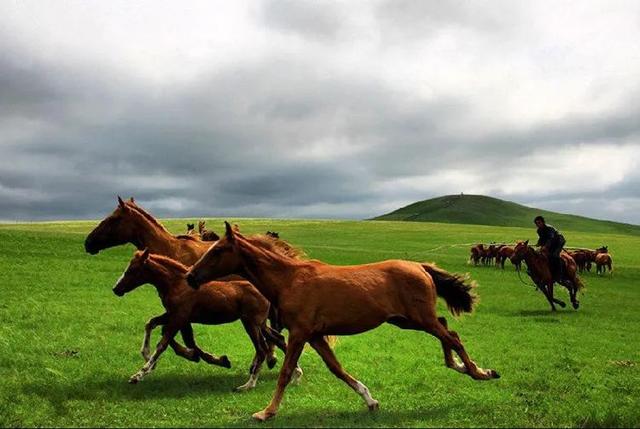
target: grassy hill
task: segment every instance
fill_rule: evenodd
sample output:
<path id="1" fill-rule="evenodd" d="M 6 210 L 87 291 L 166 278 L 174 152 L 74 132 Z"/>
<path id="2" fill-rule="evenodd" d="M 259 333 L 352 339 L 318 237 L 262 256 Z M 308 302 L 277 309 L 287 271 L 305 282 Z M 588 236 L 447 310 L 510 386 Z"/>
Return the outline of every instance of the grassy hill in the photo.
<path id="1" fill-rule="evenodd" d="M 481 195 L 449 195 L 414 203 L 373 219 L 374 220 L 437 222 L 447 223 L 521 227 L 533 228 L 533 218 L 537 215 L 543 215 L 548 223 L 552 224 L 561 230 L 640 235 L 640 226 L 603 220 L 598 220 L 580 216 L 558 213 L 525 206 L 512 202 Z"/>

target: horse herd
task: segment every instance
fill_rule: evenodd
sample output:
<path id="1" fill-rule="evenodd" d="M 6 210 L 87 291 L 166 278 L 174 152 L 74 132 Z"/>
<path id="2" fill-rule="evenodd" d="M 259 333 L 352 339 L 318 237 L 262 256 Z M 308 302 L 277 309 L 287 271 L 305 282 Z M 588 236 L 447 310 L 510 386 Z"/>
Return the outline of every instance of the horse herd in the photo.
<path id="1" fill-rule="evenodd" d="M 197 347 L 191 323 L 215 325 L 240 320 L 255 349 L 248 381 L 236 389 L 242 391 L 254 388 L 261 367 L 265 359 L 270 368 L 276 364 L 275 346 L 285 353 L 274 396 L 268 406 L 252 416 L 261 422 L 276 415 L 287 384 L 303 376 L 298 361 L 306 342 L 318 353 L 330 371 L 360 395 L 370 410 L 378 409 L 378 404 L 367 387 L 344 370 L 333 352 L 330 337 L 337 335 L 353 335 L 373 329 L 386 322 L 401 328 L 426 332 L 440 340 L 446 366 L 477 380 L 500 378 L 495 370 L 481 368 L 471 359 L 456 332 L 448 329 L 447 319 L 436 314 L 436 296 L 443 298 L 452 314 L 472 312 L 477 299 L 473 289 L 476 285 L 463 276 L 447 272 L 434 264 L 397 260 L 351 266 L 335 266 L 307 258 L 303 252 L 279 238 L 277 233 L 242 235 L 238 227 L 225 223 L 225 234 L 210 242 L 202 222 L 198 234 L 190 224 L 188 234 L 174 235 L 132 199 L 125 201 L 118 197 L 118 206 L 85 238 L 85 251 L 95 255 L 104 249 L 130 243 L 138 249 L 115 284 L 113 292 L 120 297 L 144 284 L 151 284 L 156 288 L 166 312 L 150 319 L 145 326 L 141 352 L 145 365 L 129 379 L 136 384 L 155 368 L 162 353 L 170 346 L 178 356 L 197 362 L 202 360 L 210 364 L 228 368 L 232 365 L 226 355 L 216 356 Z M 152 354 L 149 346 L 151 331 L 162 325 L 162 336 Z M 281 333 L 284 327 L 289 333 L 287 343 Z M 183 346 L 175 338 L 179 332 L 184 342 Z"/>
<path id="2" fill-rule="evenodd" d="M 166 312 L 150 319 L 145 325 L 141 351 L 144 361 L 143 367 L 129 378 L 130 383 L 137 383 L 154 370 L 162 353 L 169 347 L 179 356 L 191 361 L 231 368 L 231 362 L 226 355 L 217 356 L 201 349 L 195 340 L 191 323 L 218 325 L 240 320 L 255 350 L 248 381 L 235 389 L 242 392 L 254 388 L 264 361 L 270 369 L 277 364 L 275 348 L 281 349 L 285 355 L 273 399 L 267 407 L 253 416 L 260 421 L 276 415 L 286 387 L 291 381 L 300 379 L 303 373 L 297 362 L 306 342 L 319 354 L 331 372 L 359 394 L 372 411 L 379 407 L 367 387 L 344 370 L 333 352 L 331 338 L 336 335 L 352 335 L 370 330 L 384 323 L 431 334 L 440 340 L 446 366 L 477 380 L 500 378 L 496 370 L 480 368 L 468 355 L 457 333 L 448 329 L 446 318 L 436 315 L 436 297 L 440 296 L 454 315 L 473 311 L 476 299 L 473 289 L 475 284 L 463 276 L 450 273 L 432 264 L 398 260 L 351 266 L 336 266 L 308 259 L 303 252 L 280 238 L 278 233 L 269 231 L 265 234 L 243 235 L 237 226 L 226 223 L 223 237 L 207 229 L 203 220 L 195 231 L 195 224 L 187 224 L 187 234 L 173 235 L 156 219 L 131 199 L 125 202 L 118 196 L 118 206 L 85 239 L 85 251 L 95 255 L 105 248 L 131 243 L 138 249 L 113 287 L 113 292 L 120 297 L 144 284 L 154 285 Z M 507 258 L 519 269 L 523 260 L 527 265 L 527 272 L 555 311 L 555 304 L 565 307 L 565 303 L 553 297 L 554 282 L 544 253 L 522 241 L 513 246 L 504 244 L 479 244 L 472 247 L 470 261 L 475 264 L 503 266 Z M 581 249 L 561 253 L 566 277 L 560 283 L 568 289 L 573 307 L 578 308 L 577 293 L 583 286 L 576 272 L 590 269 L 592 263 L 611 268 L 611 258 L 606 247 L 595 250 Z M 162 336 L 153 353 L 150 347 L 151 332 L 162 325 Z M 282 333 L 284 327 L 289 331 L 288 344 Z M 174 339 L 180 332 L 184 345 Z"/>
<path id="3" fill-rule="evenodd" d="M 494 265 L 503 269 L 508 258 L 519 272 L 521 268 L 521 260 L 517 260 L 512 259 L 516 243 L 515 245 L 493 242 L 489 244 L 480 243 L 474 244 L 470 249 L 470 255 L 469 262 L 475 266 L 479 265 L 488 266 Z M 590 272 L 593 265 L 596 265 L 596 274 L 604 274 L 608 269 L 611 274 L 612 270 L 612 258 L 608 251 L 608 246 L 603 246 L 595 250 L 582 248 L 572 248 L 567 250 L 567 254 L 572 257 L 576 264 L 580 273 L 586 271 Z"/>
<path id="4" fill-rule="evenodd" d="M 482 243 L 473 245 L 470 250 L 469 264 L 489 266 L 494 264 L 504 269 L 505 260 L 509 259 L 514 266 L 520 276 L 521 265 L 523 261 L 527 264 L 527 273 L 533 281 L 536 288 L 542 292 L 547 299 L 553 311 L 556 310 L 555 303 L 564 308 L 566 304 L 562 301 L 554 297 L 553 289 L 556 282 L 568 289 L 573 308 L 578 310 L 579 304 L 576 293 L 585 287 L 577 274 L 589 271 L 595 262 L 597 274 L 605 274 L 607 267 L 610 274 L 612 270 L 612 259 L 607 246 L 603 246 L 595 250 L 587 249 L 579 249 L 563 250 L 560 255 L 562 263 L 562 280 L 555 280 L 549 269 L 548 256 L 543 249 L 539 251 L 529 246 L 528 241 L 519 241 L 514 245 L 495 243 L 486 244 Z"/>

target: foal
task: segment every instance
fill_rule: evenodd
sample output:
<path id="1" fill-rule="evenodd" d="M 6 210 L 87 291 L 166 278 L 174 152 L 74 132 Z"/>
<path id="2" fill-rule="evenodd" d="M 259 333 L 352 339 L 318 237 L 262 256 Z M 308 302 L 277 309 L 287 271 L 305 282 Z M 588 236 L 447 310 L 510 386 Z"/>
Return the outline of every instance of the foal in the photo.
<path id="1" fill-rule="evenodd" d="M 130 378 L 130 383 L 136 383 L 154 369 L 160 356 L 165 350 L 179 330 L 192 323 L 212 325 L 229 323 L 240 319 L 255 348 L 256 353 L 250 368 L 250 378 L 244 385 L 237 387 L 238 391 L 254 388 L 261 366 L 267 356 L 268 348 L 264 336 L 270 338 L 286 353 L 284 338 L 277 332 L 267 327 L 266 323 L 270 304 L 248 281 L 209 282 L 196 291 L 189 287 L 185 280 L 186 267 L 180 263 L 164 256 L 151 254 L 147 250 L 136 252 L 129 265 L 112 290 L 116 295 L 121 296 L 148 282 L 156 288 L 166 312 L 160 316 L 155 317 L 163 326 L 162 337 L 153 354 L 149 354 L 149 330 L 145 335 L 142 352 L 146 362 L 142 369 Z M 197 350 L 189 349 L 188 354 L 197 356 Z M 267 362 L 272 368 L 276 361 L 272 360 Z"/>
<path id="2" fill-rule="evenodd" d="M 317 261 L 292 259 L 277 253 L 258 243 L 254 243 L 235 231 L 226 222 L 226 234 L 187 272 L 187 281 L 194 288 L 217 276 L 237 273 L 245 276 L 272 302 L 278 302 L 282 322 L 290 333 L 285 360 L 280 373 L 276 391 L 270 405 L 252 416 L 260 421 L 265 420 L 276 415 L 286 387 L 290 380 L 305 343 L 309 342 L 332 372 L 363 397 L 370 410 L 378 409 L 378 401 L 372 398 L 367 387 L 344 371 L 326 340 L 326 335 L 352 335 L 367 331 L 387 322 L 404 329 L 422 330 L 435 336 L 441 341 L 446 365 L 475 379 L 485 380 L 500 377 L 495 370 L 479 368 L 468 356 L 457 333 L 448 330 L 446 319 L 436 315 L 436 296 L 443 297 L 452 313 L 471 312 L 475 298 L 470 292 L 473 285 L 466 284 L 460 276 L 450 274 L 432 265 L 408 261 L 394 260 L 355 266 L 334 266 Z M 459 363 L 452 354 L 453 349 L 465 363 Z"/>

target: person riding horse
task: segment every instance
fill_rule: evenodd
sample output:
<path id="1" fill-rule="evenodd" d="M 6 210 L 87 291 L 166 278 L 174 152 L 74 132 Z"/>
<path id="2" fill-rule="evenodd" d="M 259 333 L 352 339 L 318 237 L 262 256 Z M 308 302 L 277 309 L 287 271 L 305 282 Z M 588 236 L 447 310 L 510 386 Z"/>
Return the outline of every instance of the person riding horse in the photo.
<path id="1" fill-rule="evenodd" d="M 556 229 L 552 226 L 545 223 L 545 219 L 541 216 L 538 216 L 533 220 L 537 227 L 537 232 L 539 239 L 536 245 L 547 250 L 550 270 L 553 278 L 557 283 L 562 283 L 563 278 L 562 261 L 560 254 L 566 241 L 563 235 Z"/>

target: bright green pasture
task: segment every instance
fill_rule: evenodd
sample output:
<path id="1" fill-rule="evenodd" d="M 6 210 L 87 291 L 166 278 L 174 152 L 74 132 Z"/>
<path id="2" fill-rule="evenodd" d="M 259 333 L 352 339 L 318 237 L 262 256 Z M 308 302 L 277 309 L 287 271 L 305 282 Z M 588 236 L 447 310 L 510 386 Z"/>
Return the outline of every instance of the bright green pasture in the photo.
<path id="1" fill-rule="evenodd" d="M 614 275 L 585 274 L 586 289 L 578 311 L 567 308 L 552 314 L 542 294 L 521 283 L 509 262 L 505 270 L 467 265 L 469 243 L 534 238 L 535 230 L 528 229 L 421 223 L 312 221 L 237 219 L 244 233 L 278 231 L 282 237 L 303 248 L 311 257 L 335 264 L 354 264 L 393 258 L 432 261 L 451 271 L 468 272 L 479 282 L 480 303 L 475 313 L 456 320 L 447 315 L 453 329 L 458 331 L 470 355 L 482 366 L 497 369 L 503 378 L 480 383 L 444 367 L 439 341 L 423 332 L 404 331 L 389 325 L 358 336 L 340 338 L 335 352 L 345 368 L 368 386 L 381 405 L 378 413 L 369 413 L 360 397 L 331 375 L 311 348 L 302 354 L 301 365 L 306 373 L 301 383 L 288 389 L 278 417 L 266 426 L 640 426 L 640 238 L 564 231 L 569 246 L 609 246 L 614 258 Z M 227 369 L 188 362 L 167 351 L 154 372 L 138 385 L 129 385 L 126 379 L 143 365 L 139 350 L 145 321 L 163 310 L 152 286 L 145 286 L 120 299 L 110 291 L 134 251 L 131 246 L 114 248 L 93 257 L 83 252 L 83 239 L 96 222 L 0 224 L 0 426 L 258 426 L 249 416 L 269 403 L 278 371 L 264 368 L 256 390 L 239 395 L 231 389 L 245 381 L 253 350 L 239 323 L 214 327 L 196 326 L 196 339 L 205 350 L 228 355 L 234 367 Z M 184 232 L 185 220 L 166 221 L 172 232 Z M 569 302 L 566 290 L 557 289 L 557 296 Z M 221 224 L 219 220 L 208 220 L 209 228 Z"/>

